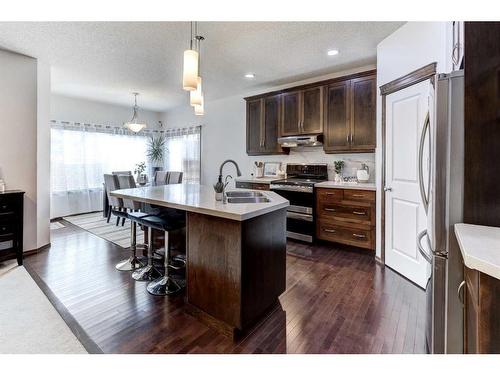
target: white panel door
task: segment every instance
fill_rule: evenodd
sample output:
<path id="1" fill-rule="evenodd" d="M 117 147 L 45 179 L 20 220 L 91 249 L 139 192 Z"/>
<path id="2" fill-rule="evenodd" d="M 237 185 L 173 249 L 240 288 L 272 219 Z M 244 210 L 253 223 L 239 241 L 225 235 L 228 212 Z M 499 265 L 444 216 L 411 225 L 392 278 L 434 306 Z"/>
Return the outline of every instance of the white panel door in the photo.
<path id="1" fill-rule="evenodd" d="M 429 273 L 429 265 L 419 252 L 417 247 L 416 240 L 418 233 L 426 228 L 426 213 L 421 199 L 419 187 L 418 159 L 419 145 L 424 122 L 429 108 L 430 96 L 432 86 L 428 80 L 386 96 L 386 174 L 385 178 L 387 190 L 385 194 L 385 264 L 425 289 Z M 424 179 L 426 184 L 429 171 L 428 163 L 424 161 Z M 429 151 L 427 136 L 426 139 L 427 145 L 424 150 Z M 428 154 L 424 155 L 424 160 L 428 160 Z"/>

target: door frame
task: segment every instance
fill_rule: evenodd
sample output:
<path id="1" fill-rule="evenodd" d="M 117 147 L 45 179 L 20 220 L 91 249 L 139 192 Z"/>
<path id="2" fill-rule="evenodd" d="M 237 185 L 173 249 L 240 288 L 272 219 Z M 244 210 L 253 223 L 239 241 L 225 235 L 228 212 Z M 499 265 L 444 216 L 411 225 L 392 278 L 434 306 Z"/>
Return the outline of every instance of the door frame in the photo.
<path id="1" fill-rule="evenodd" d="M 381 142 L 381 157 L 382 161 L 381 176 L 381 244 L 381 257 L 376 260 L 385 266 L 385 193 L 384 188 L 386 184 L 386 97 L 388 95 L 418 83 L 430 79 L 434 88 L 435 86 L 435 82 L 437 62 L 433 62 L 407 74 L 385 84 L 380 87 L 380 94 L 382 98 L 382 114 L 381 123 L 382 127 Z"/>

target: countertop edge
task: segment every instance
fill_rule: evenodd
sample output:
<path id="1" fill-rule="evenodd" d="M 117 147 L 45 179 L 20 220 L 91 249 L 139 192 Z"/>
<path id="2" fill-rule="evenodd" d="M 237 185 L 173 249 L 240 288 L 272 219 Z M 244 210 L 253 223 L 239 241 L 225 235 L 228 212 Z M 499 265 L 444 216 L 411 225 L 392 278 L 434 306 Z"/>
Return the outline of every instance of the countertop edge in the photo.
<path id="1" fill-rule="evenodd" d="M 476 256 L 472 255 L 467 249 L 467 245 L 464 241 L 463 234 L 462 232 L 468 228 L 466 227 L 473 224 L 458 223 L 454 225 L 454 230 L 461 252 L 465 266 L 471 269 L 473 269 L 486 274 L 497 279 L 500 279 L 500 247 L 499 249 L 498 260 L 498 264 L 495 264 Z M 473 226 L 488 228 L 485 226 L 473 225 Z M 500 228 L 494 228 L 500 231 Z"/>
<path id="2" fill-rule="evenodd" d="M 288 207 L 289 203 L 287 200 L 267 207 L 263 207 L 253 212 L 242 214 L 237 214 L 205 208 L 196 207 L 180 204 L 164 201 L 159 201 L 155 199 L 144 197 L 139 197 L 127 194 L 120 193 L 116 190 L 109 193 L 119 198 L 129 199 L 164 207 L 173 208 L 185 211 L 203 214 L 238 221 L 243 221 L 275 211 Z"/>

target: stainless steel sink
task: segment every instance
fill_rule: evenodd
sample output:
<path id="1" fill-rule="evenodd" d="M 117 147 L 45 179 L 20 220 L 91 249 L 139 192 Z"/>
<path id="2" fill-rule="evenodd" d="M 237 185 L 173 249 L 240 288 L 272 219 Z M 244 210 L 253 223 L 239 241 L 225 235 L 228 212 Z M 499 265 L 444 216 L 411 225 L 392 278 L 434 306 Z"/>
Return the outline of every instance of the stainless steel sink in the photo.
<path id="1" fill-rule="evenodd" d="M 251 197 L 264 197 L 264 195 L 263 194 L 259 192 L 249 191 L 229 191 L 225 193 L 228 198 L 233 197 L 237 197 L 241 198 L 246 197 L 244 198 Z"/>
<path id="2" fill-rule="evenodd" d="M 227 200 L 228 203 L 266 203 L 271 201 L 267 198 L 263 196 L 255 196 L 253 197 L 228 197 Z"/>

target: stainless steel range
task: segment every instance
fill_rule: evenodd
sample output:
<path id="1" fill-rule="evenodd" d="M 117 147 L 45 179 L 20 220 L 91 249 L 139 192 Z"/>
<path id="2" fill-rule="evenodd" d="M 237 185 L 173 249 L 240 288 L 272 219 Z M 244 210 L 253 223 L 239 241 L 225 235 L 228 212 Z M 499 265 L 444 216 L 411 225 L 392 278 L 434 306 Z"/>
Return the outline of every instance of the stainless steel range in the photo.
<path id="1" fill-rule="evenodd" d="M 328 179 L 327 164 L 287 164 L 287 178 L 271 182 L 270 189 L 289 200 L 290 204 L 287 210 L 287 237 L 307 242 L 313 242 L 315 233 L 314 206 L 314 184 Z"/>

